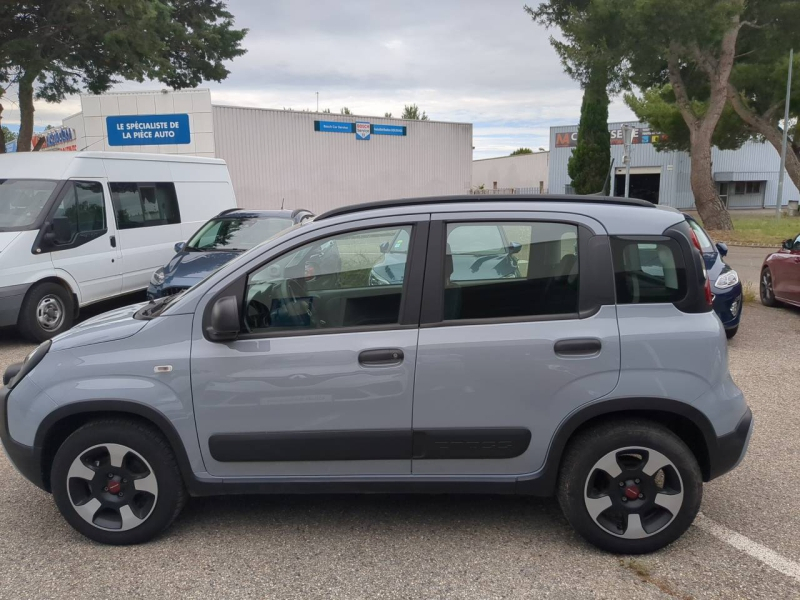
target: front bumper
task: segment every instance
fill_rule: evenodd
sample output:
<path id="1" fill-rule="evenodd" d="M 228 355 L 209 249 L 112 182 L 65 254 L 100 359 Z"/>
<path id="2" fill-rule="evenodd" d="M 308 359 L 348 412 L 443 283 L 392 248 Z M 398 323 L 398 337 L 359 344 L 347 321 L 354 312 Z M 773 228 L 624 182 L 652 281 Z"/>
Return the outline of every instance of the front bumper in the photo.
<path id="1" fill-rule="evenodd" d="M 31 284 L 23 284 L 21 285 L 4 287 L 0 288 L 0 327 L 12 326 L 17 324 L 20 309 L 25 296 Z"/>
<path id="2" fill-rule="evenodd" d="M 743 308 L 743 292 L 741 284 L 737 284 L 736 286 L 722 290 L 718 290 L 712 287 L 712 292 L 714 293 L 713 308 L 723 325 L 725 329 L 730 329 L 738 326 L 740 322 Z"/>
<path id="3" fill-rule="evenodd" d="M 12 465 L 27 479 L 42 489 L 46 489 L 43 478 L 42 467 L 42 449 L 21 444 L 13 440 L 9 433 L 7 415 L 7 406 L 8 398 L 11 392 L 7 387 L 3 386 L 0 390 L 0 441 Z"/>
<path id="4" fill-rule="evenodd" d="M 747 451 L 754 427 L 754 422 L 751 410 L 748 407 L 745 413 L 734 430 L 728 434 L 718 437 L 714 448 L 709 448 L 710 460 L 710 479 L 716 478 L 736 468 L 742 461 Z"/>

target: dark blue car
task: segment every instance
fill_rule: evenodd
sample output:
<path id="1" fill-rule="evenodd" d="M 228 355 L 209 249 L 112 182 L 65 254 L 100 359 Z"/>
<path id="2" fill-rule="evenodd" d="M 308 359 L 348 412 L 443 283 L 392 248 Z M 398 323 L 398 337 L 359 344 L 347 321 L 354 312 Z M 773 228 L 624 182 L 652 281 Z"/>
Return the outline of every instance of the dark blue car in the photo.
<path id="1" fill-rule="evenodd" d="M 690 216 L 686 215 L 687 220 L 697 238 L 701 248 L 713 295 L 713 307 L 725 329 L 728 340 L 736 335 L 740 323 L 743 306 L 743 290 L 737 272 L 723 261 L 728 252 L 727 246 L 723 243 L 714 243 L 698 222 Z"/>
<path id="2" fill-rule="evenodd" d="M 237 256 L 286 229 L 313 218 L 313 213 L 305 209 L 263 211 L 259 210 L 231 209 L 221 213 L 204 224 L 187 243 L 182 242 L 175 245 L 176 254 L 167 265 L 156 270 L 152 276 L 147 292 L 148 299 L 154 299 L 179 293 L 192 286 Z"/>

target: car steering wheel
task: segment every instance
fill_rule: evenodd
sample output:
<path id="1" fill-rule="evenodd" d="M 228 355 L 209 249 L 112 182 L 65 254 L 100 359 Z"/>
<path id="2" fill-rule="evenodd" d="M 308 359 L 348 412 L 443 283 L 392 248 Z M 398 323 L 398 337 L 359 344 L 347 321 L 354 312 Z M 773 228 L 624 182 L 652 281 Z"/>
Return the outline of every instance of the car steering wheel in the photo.
<path id="1" fill-rule="evenodd" d="M 245 317 L 244 321 L 245 327 L 250 334 L 256 330 L 270 327 L 271 321 L 270 310 L 266 305 L 258 300 L 252 299 L 247 305 Z"/>
<path id="2" fill-rule="evenodd" d="M 285 303 L 287 313 L 292 313 L 304 305 L 304 310 L 298 314 L 292 314 L 292 316 L 299 316 L 303 314 L 308 317 L 309 321 L 312 325 L 315 321 L 313 315 L 309 302 L 302 299 L 306 297 L 305 291 L 300 283 L 294 279 L 286 278 L 281 282 L 280 289 L 280 297 Z"/>

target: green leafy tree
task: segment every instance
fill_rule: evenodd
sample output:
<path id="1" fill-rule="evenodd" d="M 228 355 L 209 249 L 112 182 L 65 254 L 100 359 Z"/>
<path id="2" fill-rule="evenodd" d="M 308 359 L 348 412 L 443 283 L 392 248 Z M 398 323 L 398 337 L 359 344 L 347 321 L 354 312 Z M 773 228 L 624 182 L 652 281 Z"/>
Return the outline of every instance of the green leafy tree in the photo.
<path id="1" fill-rule="evenodd" d="M 521 147 L 511 152 L 509 156 L 515 156 L 522 155 L 533 154 L 533 151 L 529 148 L 523 147 Z"/>
<path id="2" fill-rule="evenodd" d="M 351 110 L 347 107 L 342 107 L 340 110 L 340 114 L 345 115 L 352 115 L 352 114 Z"/>
<path id="3" fill-rule="evenodd" d="M 392 118 L 392 113 L 390 112 L 385 112 L 384 117 L 387 118 Z"/>
<path id="4" fill-rule="evenodd" d="M 424 111 L 420 111 L 419 107 L 415 104 L 410 105 L 404 105 L 404 110 L 401 118 L 411 120 L 421 120 L 423 121 L 428 120 L 428 116 Z"/>
<path id="5" fill-rule="evenodd" d="M 7 127 L 3 125 L 0 129 L 0 154 L 5 153 L 5 145 L 16 140 L 18 135 Z"/>
<path id="6" fill-rule="evenodd" d="M 329 108 L 327 108 L 320 111 L 324 114 L 329 114 L 331 113 L 331 109 Z"/>
<path id="7" fill-rule="evenodd" d="M 620 4 L 590 0 L 549 0 L 534 7 L 523 7 L 534 21 L 549 28 L 558 28 L 563 35 L 559 38 L 551 36 L 550 41 L 560 58 L 565 72 L 581 84 L 584 90 L 577 145 L 569 161 L 568 170 L 574 188 L 580 194 L 603 192 L 610 164 L 610 137 L 608 126 L 609 89 L 616 92 L 628 81 L 622 58 L 624 52 L 619 33 L 621 26 L 623 8 Z"/>
<path id="8" fill-rule="evenodd" d="M 609 101 L 605 66 L 601 66 L 595 74 L 590 76 L 589 81 L 584 91 L 578 135 L 577 145 L 568 163 L 568 171 L 575 191 L 579 194 L 591 194 L 604 191 L 605 184 L 610 166 L 610 133 L 608 127 L 608 109 Z"/>
<path id="9" fill-rule="evenodd" d="M 34 97 L 57 103 L 67 95 L 86 90 L 92 93 L 102 93 L 120 80 L 157 80 L 175 89 L 195 87 L 205 80 L 221 81 L 230 74 L 224 62 L 244 54 L 241 44 L 247 30 L 234 28 L 233 18 L 223 0 L 42 0 L 35 2 L 20 0 L 6 0 L 0 4 L 0 81 L 16 80 L 21 118 L 19 151 L 29 151 L 34 119 Z"/>

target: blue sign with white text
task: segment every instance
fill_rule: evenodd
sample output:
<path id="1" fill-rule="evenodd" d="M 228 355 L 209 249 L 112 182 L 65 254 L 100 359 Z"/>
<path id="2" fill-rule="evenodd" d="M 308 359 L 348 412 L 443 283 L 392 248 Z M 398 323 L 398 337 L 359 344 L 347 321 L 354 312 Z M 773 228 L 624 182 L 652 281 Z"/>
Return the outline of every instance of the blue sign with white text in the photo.
<path id="1" fill-rule="evenodd" d="M 315 131 L 328 132 L 353 133 L 354 129 L 354 123 L 324 121 L 315 121 Z"/>
<path id="2" fill-rule="evenodd" d="M 376 135 L 385 135 L 406 136 L 406 127 L 404 126 L 391 125 L 379 124 L 373 124 L 372 127 L 372 133 Z"/>
<path id="3" fill-rule="evenodd" d="M 107 138 L 109 146 L 153 145 L 189 144 L 191 140 L 188 114 L 167 114 L 163 115 L 131 115 L 107 116 Z"/>

